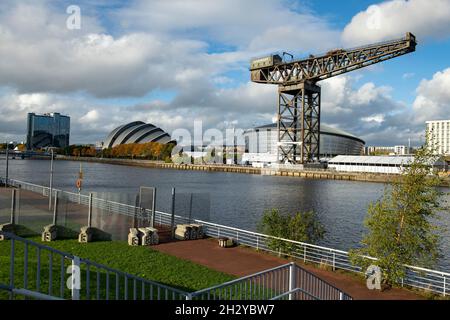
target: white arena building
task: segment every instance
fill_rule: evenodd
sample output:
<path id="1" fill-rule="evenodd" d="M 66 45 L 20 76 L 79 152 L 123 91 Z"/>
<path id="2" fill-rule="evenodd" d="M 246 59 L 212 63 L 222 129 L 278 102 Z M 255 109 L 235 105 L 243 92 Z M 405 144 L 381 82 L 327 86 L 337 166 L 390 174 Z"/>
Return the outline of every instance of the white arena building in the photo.
<path id="1" fill-rule="evenodd" d="M 242 162 L 252 164 L 260 163 L 269 164 L 277 162 L 278 136 L 277 123 L 257 127 L 244 132 L 245 146 L 246 153 L 243 156 Z M 347 132 L 321 124 L 320 131 L 320 152 L 321 158 L 331 158 L 338 155 L 360 155 L 364 154 L 364 150 L 365 142 L 361 139 Z"/>

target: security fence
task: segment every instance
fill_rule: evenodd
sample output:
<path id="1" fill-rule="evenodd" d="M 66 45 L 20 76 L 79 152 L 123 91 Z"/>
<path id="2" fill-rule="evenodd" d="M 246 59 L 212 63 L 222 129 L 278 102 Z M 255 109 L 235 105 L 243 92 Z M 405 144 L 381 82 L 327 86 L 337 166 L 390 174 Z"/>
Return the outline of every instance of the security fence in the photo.
<path id="1" fill-rule="evenodd" d="M 230 281 L 226 283 L 202 290 L 190 294 L 190 298 L 194 300 L 252 300 L 256 299 L 269 300 L 282 300 L 286 299 L 293 300 L 352 300 L 352 298 L 347 294 L 299 266 L 294 263 L 287 264 L 234 280 Z"/>
<path id="2" fill-rule="evenodd" d="M 188 298 L 188 293 L 172 287 L 153 281 L 148 280 L 78 257 L 12 234 L 0 231 L 0 235 L 10 242 L 7 252 L 0 252 L 0 299 L 27 299 L 25 298 L 52 300 L 64 299 L 83 300 L 184 300 Z"/>
<path id="3" fill-rule="evenodd" d="M 310 244 L 278 238 L 242 229 L 220 225 L 198 219 L 191 219 L 185 216 L 174 215 L 155 210 L 155 221 L 161 225 L 171 225 L 173 219 L 174 224 L 179 224 L 192 222 L 203 225 L 204 232 L 207 236 L 215 238 L 225 237 L 232 238 L 239 244 L 244 245 L 268 252 L 276 254 L 289 256 L 304 262 L 308 262 L 329 267 L 333 270 L 339 269 L 357 273 L 364 273 L 361 269 L 350 262 L 348 252 Z M 446 272 L 433 270 L 412 266 L 406 266 L 406 277 L 398 282 L 402 286 L 407 286 L 428 291 L 446 296 L 450 294 L 450 273 Z M 93 207 L 115 213 L 125 216 L 132 217 L 136 216 L 136 210 L 141 210 L 135 206 L 119 203 L 102 199 L 94 198 L 91 203 Z M 10 184 L 17 187 L 44 195 L 48 193 L 49 188 L 15 180 L 9 180 Z M 270 239 L 277 239 L 288 243 L 292 249 L 290 252 L 276 251 L 272 250 L 267 244 Z M 66 195 L 70 201 L 76 202 L 89 207 L 89 196 L 57 190 Z M 370 257 L 365 257 L 368 259 L 377 260 Z"/>

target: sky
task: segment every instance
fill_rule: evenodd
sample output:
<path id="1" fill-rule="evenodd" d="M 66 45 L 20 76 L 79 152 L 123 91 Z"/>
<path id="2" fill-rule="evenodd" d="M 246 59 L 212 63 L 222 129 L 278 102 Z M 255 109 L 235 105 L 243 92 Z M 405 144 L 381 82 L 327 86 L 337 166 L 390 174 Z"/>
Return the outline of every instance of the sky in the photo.
<path id="1" fill-rule="evenodd" d="M 363 69 L 319 82 L 322 89 L 322 123 L 347 131 L 364 139 L 367 145 L 391 145 L 406 144 L 410 138 L 413 145 L 419 145 L 424 139 L 426 120 L 450 120 L 450 0 L 398 0 L 380 1 L 358 0 L 335 1 L 315 0 L 135 0 L 131 1 L 105 0 L 76 1 L 24 0 L 2 0 L 0 4 L 0 140 L 25 141 L 27 113 L 59 112 L 71 116 L 71 143 L 93 143 L 104 141 L 108 133 L 119 125 L 136 120 L 152 123 L 171 133 L 177 129 L 192 130 L 195 121 L 202 121 L 203 129 L 215 128 L 222 130 L 232 127 L 244 129 L 273 122 L 276 113 L 277 86 L 250 83 L 249 60 L 278 51 L 292 52 L 298 58 L 336 48 L 350 48 L 375 42 L 403 37 L 408 32 L 415 34 L 419 43 L 416 52 Z M 74 28 L 73 11 L 66 11 L 73 4 L 80 9 L 80 26 Z"/>

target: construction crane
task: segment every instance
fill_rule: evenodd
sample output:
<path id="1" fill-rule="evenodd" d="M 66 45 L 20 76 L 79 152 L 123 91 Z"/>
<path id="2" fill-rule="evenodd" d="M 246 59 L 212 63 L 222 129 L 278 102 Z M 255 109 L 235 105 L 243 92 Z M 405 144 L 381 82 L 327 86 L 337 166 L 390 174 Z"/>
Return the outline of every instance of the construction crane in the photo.
<path id="1" fill-rule="evenodd" d="M 415 51 L 417 43 L 415 36 L 411 33 L 407 33 L 405 38 L 379 43 L 351 49 L 336 49 L 322 55 L 315 56 L 311 55 L 307 59 L 300 60 L 284 61 L 282 57 L 276 54 L 266 57 L 252 60 L 250 69 L 252 82 L 278 85 L 278 114 L 277 118 L 278 138 L 278 158 L 281 163 L 305 164 L 319 162 L 320 132 L 321 88 L 316 84 L 320 81 L 404 55 Z"/>

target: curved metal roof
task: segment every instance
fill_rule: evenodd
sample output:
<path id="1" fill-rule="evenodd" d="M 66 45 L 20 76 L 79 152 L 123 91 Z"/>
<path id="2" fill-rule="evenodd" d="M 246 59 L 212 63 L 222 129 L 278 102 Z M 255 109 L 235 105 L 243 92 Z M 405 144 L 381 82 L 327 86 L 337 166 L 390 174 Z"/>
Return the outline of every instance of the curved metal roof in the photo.
<path id="1" fill-rule="evenodd" d="M 144 122 L 140 121 L 136 121 L 118 127 L 111 132 L 107 137 L 105 141 L 104 146 L 107 148 L 111 148 L 113 145 L 118 136 L 124 131 L 129 128 L 134 126 L 144 124 Z"/>
<path id="2" fill-rule="evenodd" d="M 365 144 L 365 141 L 358 137 L 345 131 L 338 129 L 322 124 L 320 124 L 320 133 L 322 134 L 339 136 L 352 139 L 357 140 Z M 277 129 L 277 123 L 274 123 L 270 124 L 261 126 L 248 130 L 249 131 L 268 130 L 273 129 Z"/>
<path id="3" fill-rule="evenodd" d="M 150 124 L 145 124 L 144 122 L 144 124 L 133 126 L 125 130 L 118 136 L 113 144 L 113 147 L 117 145 L 129 143 L 134 143 L 134 141 L 137 140 L 132 138 L 137 135 L 139 136 L 142 135 L 142 131 L 146 130 L 148 128 L 153 129 L 157 128 L 154 125 Z"/>
<path id="4" fill-rule="evenodd" d="M 172 142 L 170 135 L 161 129 L 157 127 L 152 124 L 147 124 L 141 121 L 136 121 L 117 127 L 108 135 L 104 144 L 104 148 L 109 148 L 114 147 L 118 145 L 132 143 L 138 143 L 157 142 L 165 144 L 166 143 Z"/>

